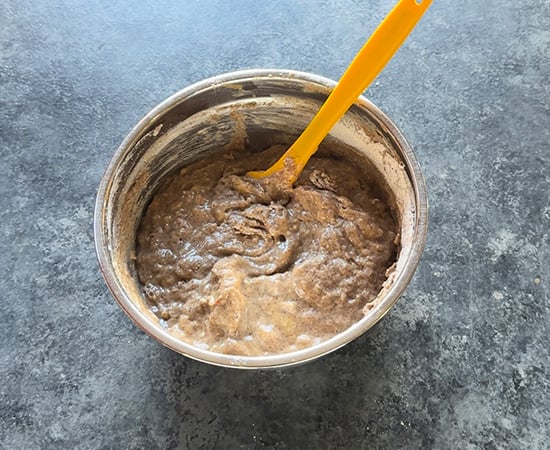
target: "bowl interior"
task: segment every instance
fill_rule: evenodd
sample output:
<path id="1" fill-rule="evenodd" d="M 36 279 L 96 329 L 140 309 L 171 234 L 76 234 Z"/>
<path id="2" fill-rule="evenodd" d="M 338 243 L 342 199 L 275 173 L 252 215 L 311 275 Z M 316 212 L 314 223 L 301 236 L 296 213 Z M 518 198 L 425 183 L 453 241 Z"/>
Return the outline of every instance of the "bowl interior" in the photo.
<path id="1" fill-rule="evenodd" d="M 362 98 L 350 109 L 321 145 L 319 152 L 330 153 L 353 161 L 378 179 L 398 220 L 401 237 L 401 248 L 395 269 L 377 298 L 376 306 L 360 321 L 340 334 L 318 345 L 292 353 L 252 357 L 224 355 L 197 348 L 176 338 L 160 326 L 143 295 L 134 268 L 135 237 L 141 217 L 156 190 L 169 173 L 196 160 L 232 150 L 261 151 L 274 144 L 290 145 L 307 125 L 329 93 L 333 83 L 315 76 L 293 72 L 270 72 L 256 71 L 230 74 L 200 83 L 175 94 L 152 111 L 134 128 L 119 148 L 106 172 L 99 190 L 95 222 L 96 244 L 100 265 L 108 285 L 119 304 L 142 329 L 167 346 L 185 355 L 214 364 L 251 368 L 289 365 L 315 358 L 338 348 L 364 332 L 380 319 L 393 304 L 410 279 L 418 262 L 425 238 L 426 206 L 424 181 L 411 149 L 399 131 L 374 105 Z"/>

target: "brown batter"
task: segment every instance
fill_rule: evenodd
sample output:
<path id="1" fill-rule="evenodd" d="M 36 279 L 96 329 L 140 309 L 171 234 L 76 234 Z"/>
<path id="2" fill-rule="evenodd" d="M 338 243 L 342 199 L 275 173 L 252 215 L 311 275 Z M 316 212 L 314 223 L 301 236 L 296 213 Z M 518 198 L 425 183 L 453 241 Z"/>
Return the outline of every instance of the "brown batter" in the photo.
<path id="1" fill-rule="evenodd" d="M 271 179 L 256 180 L 244 175 L 247 171 L 266 166 L 269 158 L 281 153 L 280 147 L 266 153 L 199 162 L 181 170 L 160 189 L 149 206 L 138 230 L 136 260 L 137 271 L 145 293 L 162 323 L 187 342 L 217 352 L 239 355 L 257 355 L 287 352 L 313 345 L 342 331 L 359 320 L 384 283 L 387 270 L 396 260 L 398 243 L 397 226 L 386 203 L 379 198 L 377 189 L 356 167 L 345 161 L 329 158 L 315 157 L 309 162 L 295 186 L 280 186 Z"/>

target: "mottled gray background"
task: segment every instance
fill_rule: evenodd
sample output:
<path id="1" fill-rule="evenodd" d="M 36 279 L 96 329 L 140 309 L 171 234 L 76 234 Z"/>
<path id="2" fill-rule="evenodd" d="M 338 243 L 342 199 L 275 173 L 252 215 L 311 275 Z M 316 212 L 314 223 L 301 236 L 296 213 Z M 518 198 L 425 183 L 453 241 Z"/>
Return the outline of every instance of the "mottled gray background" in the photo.
<path id="1" fill-rule="evenodd" d="M 96 187 L 114 150 L 137 120 L 162 99 L 190 83 L 230 70 L 258 67 L 299 69 L 337 79 L 362 43 L 395 2 L 389 0 L 215 1 L 89 1 L 3 0 L 0 4 L 0 295 L 0 447 L 8 449 L 344 448 L 395 449 L 548 449 L 549 426 L 550 138 L 550 4 L 549 0 L 436 1 L 422 22 L 367 95 L 397 122 L 414 146 L 425 172 L 430 193 L 430 232 L 425 254 L 412 285 L 387 317 L 362 338 L 322 360 L 293 369 L 253 373 L 210 367 L 174 354 L 147 337 L 132 324 L 111 299 L 98 270 L 93 247 L 92 218 Z"/>

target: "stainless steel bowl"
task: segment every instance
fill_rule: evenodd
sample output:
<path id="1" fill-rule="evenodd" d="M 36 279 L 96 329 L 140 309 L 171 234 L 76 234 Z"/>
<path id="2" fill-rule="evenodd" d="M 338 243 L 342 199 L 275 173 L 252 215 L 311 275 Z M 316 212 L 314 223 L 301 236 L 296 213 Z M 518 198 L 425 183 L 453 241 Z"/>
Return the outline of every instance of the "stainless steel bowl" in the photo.
<path id="1" fill-rule="evenodd" d="M 411 279 L 421 256 L 427 232 L 427 194 L 424 179 L 411 147 L 391 120 L 369 101 L 361 97 L 333 129 L 319 150 L 335 151 L 359 163 L 364 162 L 381 174 L 399 221 L 402 244 L 395 270 L 386 283 L 369 313 L 357 323 L 329 340 L 297 352 L 251 357 L 227 355 L 208 351 L 179 340 L 159 324 L 157 317 L 150 311 L 139 284 L 133 262 L 136 231 L 141 218 L 160 181 L 173 170 L 194 161 L 236 147 L 263 149 L 272 144 L 291 144 L 311 119 L 334 86 L 334 82 L 316 75 L 286 70 L 250 70 L 221 75 L 195 84 L 178 92 L 157 106 L 138 123 L 120 145 L 108 167 L 99 187 L 94 218 L 95 243 L 100 267 L 110 291 L 121 307 L 139 327 L 162 344 L 183 355 L 215 365 L 252 369 L 288 366 L 312 360 L 335 350 L 363 334 L 387 313 Z"/>

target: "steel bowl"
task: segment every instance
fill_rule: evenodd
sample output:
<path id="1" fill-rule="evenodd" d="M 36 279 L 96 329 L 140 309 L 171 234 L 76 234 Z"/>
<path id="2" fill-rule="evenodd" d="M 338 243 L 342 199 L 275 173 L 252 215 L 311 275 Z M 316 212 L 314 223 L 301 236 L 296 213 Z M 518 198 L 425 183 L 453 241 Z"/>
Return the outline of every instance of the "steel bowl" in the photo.
<path id="1" fill-rule="evenodd" d="M 174 170 L 197 160 L 237 148 L 264 149 L 273 144 L 290 145 L 310 121 L 334 86 L 334 82 L 316 75 L 286 70 L 249 70 L 221 75 L 189 86 L 164 101 L 145 116 L 131 131 L 115 153 L 101 181 L 96 202 L 94 221 L 95 244 L 100 267 L 108 287 L 119 305 L 138 326 L 157 341 L 182 355 L 214 365 L 251 369 L 289 366 L 316 359 L 341 347 L 364 333 L 387 313 L 411 280 L 422 254 L 427 232 L 427 193 L 424 179 L 413 151 L 403 135 L 387 116 L 365 98 L 360 97 L 333 129 L 320 148 L 320 152 L 336 153 L 380 174 L 399 224 L 401 245 L 395 268 L 375 301 L 374 306 L 363 318 L 346 330 L 321 343 L 295 352 L 258 356 L 239 356 L 216 353 L 196 347 L 177 338 L 159 324 L 159 320 L 150 310 L 139 283 L 134 265 L 136 232 L 141 218 L 160 182 Z"/>

